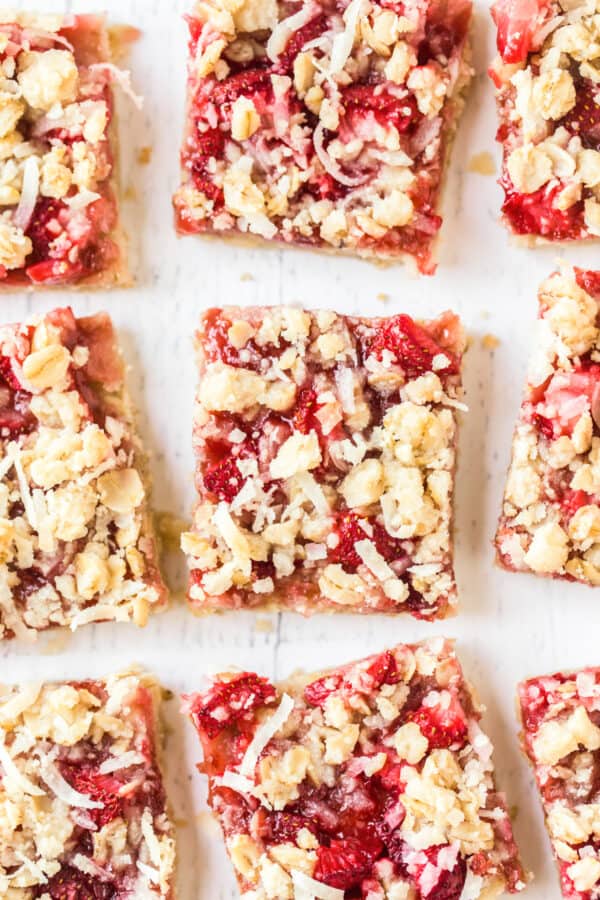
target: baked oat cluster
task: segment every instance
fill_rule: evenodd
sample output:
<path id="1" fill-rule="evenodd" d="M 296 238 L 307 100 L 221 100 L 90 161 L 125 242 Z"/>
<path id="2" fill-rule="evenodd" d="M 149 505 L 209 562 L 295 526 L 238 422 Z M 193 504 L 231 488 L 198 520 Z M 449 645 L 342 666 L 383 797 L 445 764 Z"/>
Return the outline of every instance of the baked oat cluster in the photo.
<path id="1" fill-rule="evenodd" d="M 516 893 L 526 885 L 504 800 L 494 786 L 491 742 L 478 726 L 481 712 L 465 681 L 451 644 L 439 638 L 421 644 L 400 646 L 372 658 L 315 676 L 298 676 L 276 688 L 265 679 L 247 672 L 218 675 L 205 692 L 185 698 L 185 708 L 198 730 L 204 750 L 203 770 L 209 779 L 209 800 L 219 819 L 244 900 L 349 900 L 360 896 L 373 900 L 490 900 L 504 891 Z"/>
<path id="2" fill-rule="evenodd" d="M 3 10 L 0 15 L 0 288 L 24 284 L 40 286 L 71 284 L 99 284 L 106 286 L 128 279 L 121 246 L 116 202 L 112 186 L 114 172 L 113 155 L 109 133 L 113 114 L 110 81 L 119 74 L 112 64 L 108 36 L 102 16 L 38 15 Z"/>
<path id="3" fill-rule="evenodd" d="M 242 233 L 293 244 L 347 251 L 366 256 L 412 260 L 422 272 L 433 273 L 432 244 L 442 222 L 438 211 L 442 176 L 465 89 L 471 75 L 467 57 L 471 2 L 462 0 L 395 3 L 387 0 L 293 0 L 198 0 L 189 19 L 188 118 L 182 153 L 182 184 L 174 199 L 179 232 Z"/>
<path id="4" fill-rule="evenodd" d="M 64 900 L 146 898 L 173 898 L 172 886 L 175 852 L 174 833 L 166 811 L 166 801 L 158 760 L 160 687 L 149 675 L 131 672 L 98 681 L 0 688 L 0 895 L 7 900 Z"/>
<path id="5" fill-rule="evenodd" d="M 600 273 L 565 268 L 545 280 L 540 289 L 537 346 L 530 365 L 527 387 L 514 437 L 513 452 L 496 541 L 499 562 L 506 568 L 560 577 L 600 585 L 600 418 Z"/>
<path id="6" fill-rule="evenodd" d="M 457 410 L 461 405 L 460 365 L 465 340 L 458 318 L 449 312 L 436 320 L 419 324 L 404 314 L 387 319 L 360 319 L 287 307 L 211 310 L 204 314 L 198 340 L 200 379 L 194 423 L 198 500 L 191 531 L 181 537 L 191 565 L 190 602 L 198 612 L 228 608 L 281 606 L 307 614 L 316 611 L 409 612 L 422 618 L 443 617 L 451 611 L 457 599 L 452 564 L 451 529 Z"/>
<path id="7" fill-rule="evenodd" d="M 140 448 L 132 423 L 132 412 L 123 384 L 124 370 L 110 318 L 105 314 L 76 319 L 70 309 L 59 309 L 20 325 L 0 326 L 0 638 L 34 639 L 37 632 L 53 626 L 77 626 L 97 620 L 131 620 L 144 625 L 150 610 L 166 604 L 166 592 L 157 569 L 155 543 L 147 509 Z"/>
<path id="8" fill-rule="evenodd" d="M 505 194 L 503 218 L 511 232 L 531 244 L 541 240 L 559 241 L 597 238 L 600 234 L 600 81 L 598 65 L 600 61 L 600 6 L 593 0 L 499 0 L 492 10 L 497 26 L 499 55 L 489 71 L 497 87 L 497 102 L 500 121 L 498 139 L 503 145 L 504 163 L 501 181 Z"/>
<path id="9" fill-rule="evenodd" d="M 600 895 L 600 859 L 598 848 L 600 833 L 600 795 L 597 775 L 600 756 L 600 669 L 588 668 L 575 673 L 562 673 L 531 679 L 521 685 L 519 691 L 523 728 L 523 746 L 533 765 L 553 850 L 559 869 L 562 892 L 566 900 L 593 900 Z"/>

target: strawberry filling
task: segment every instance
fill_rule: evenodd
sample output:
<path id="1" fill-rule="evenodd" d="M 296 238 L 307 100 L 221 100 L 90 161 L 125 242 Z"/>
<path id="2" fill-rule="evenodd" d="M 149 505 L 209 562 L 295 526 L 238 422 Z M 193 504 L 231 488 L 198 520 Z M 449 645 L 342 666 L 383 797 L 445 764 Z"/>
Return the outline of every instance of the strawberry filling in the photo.
<path id="1" fill-rule="evenodd" d="M 492 9 L 492 16 L 497 27 L 497 48 L 505 63 L 515 64 L 525 61 L 534 44 L 536 31 L 544 19 L 549 7 L 548 0 L 497 0 Z"/>
<path id="2" fill-rule="evenodd" d="M 356 541 L 369 540 L 373 542 L 379 554 L 388 562 L 405 561 L 407 557 L 402 541 L 392 538 L 383 526 L 372 519 L 363 519 L 354 512 L 348 510 L 337 517 L 334 528 L 334 532 L 337 536 L 338 542 L 334 548 L 330 550 L 329 556 L 334 563 L 340 563 L 349 572 L 355 571 L 363 562 L 355 548 Z"/>
<path id="3" fill-rule="evenodd" d="M 593 417 L 597 416 L 597 408 L 600 397 L 599 393 L 600 379 L 600 366 L 593 364 L 586 369 L 582 368 L 571 373 L 559 372 L 553 375 L 545 390 L 543 397 L 533 408 L 532 421 L 543 435 L 548 438 L 557 438 L 563 435 L 571 435 L 575 426 L 583 414 L 591 411 Z"/>
<path id="4" fill-rule="evenodd" d="M 460 362 L 448 351 L 441 348 L 426 330 L 404 313 L 387 321 L 384 327 L 377 331 L 376 335 L 368 341 L 366 352 L 382 359 L 385 351 L 394 356 L 406 373 L 407 378 L 414 378 L 434 369 L 434 361 L 436 361 L 435 370 L 438 375 L 458 374 Z"/>
<path id="5" fill-rule="evenodd" d="M 253 713 L 258 706 L 272 703 L 276 697 L 275 689 L 267 680 L 249 673 L 241 673 L 228 682 L 216 682 L 209 694 L 202 698 L 201 702 L 194 705 L 191 711 L 194 724 L 211 738 L 215 737 L 226 728 L 245 720 L 251 720 Z"/>
<path id="6" fill-rule="evenodd" d="M 565 210 L 560 210 L 554 205 L 558 195 L 562 189 L 562 185 L 544 186 L 529 194 L 520 193 L 515 190 L 507 174 L 500 180 L 505 192 L 505 200 L 501 209 L 514 233 L 523 235 L 535 234 L 554 240 L 577 240 L 581 235 L 583 220 L 583 202 L 577 202 Z"/>

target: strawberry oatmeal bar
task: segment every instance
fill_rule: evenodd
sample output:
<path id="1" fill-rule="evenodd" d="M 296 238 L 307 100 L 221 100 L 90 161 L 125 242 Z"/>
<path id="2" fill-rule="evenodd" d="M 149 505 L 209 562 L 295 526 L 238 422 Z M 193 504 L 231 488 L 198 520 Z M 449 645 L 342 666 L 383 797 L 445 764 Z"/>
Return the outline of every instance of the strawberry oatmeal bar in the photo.
<path id="1" fill-rule="evenodd" d="M 209 777 L 209 802 L 218 817 L 244 900 L 309 900 L 349 900 L 361 897 L 370 900 L 491 900 L 504 891 L 516 893 L 526 886 L 503 795 L 495 790 L 491 740 L 479 729 L 481 710 L 466 683 L 451 643 L 440 638 L 414 645 L 402 645 L 366 660 L 317 675 L 297 676 L 278 687 L 252 673 L 219 674 L 205 692 L 185 698 L 184 707 L 199 732 L 205 757 L 200 770 Z"/>
<path id="2" fill-rule="evenodd" d="M 192 566 L 189 596 L 192 608 L 200 612 L 231 608 L 286 607 L 307 615 L 315 611 L 406 612 L 427 619 L 446 616 L 456 604 L 451 537 L 457 406 L 462 407 L 460 370 L 465 338 L 458 317 L 448 312 L 435 321 L 417 323 L 405 314 L 386 319 L 354 319 L 326 311 L 309 312 L 287 307 L 211 310 L 204 314 L 198 340 L 200 379 L 194 423 L 198 499 L 192 531 L 183 535 L 182 544 Z"/>
<path id="3" fill-rule="evenodd" d="M 156 550 L 146 500 L 141 449 L 132 424 L 132 413 L 124 385 L 124 367 L 109 316 L 102 314 L 76 319 L 69 308 L 59 309 L 23 324 L 0 326 L 0 638 L 34 639 L 38 631 L 57 625 L 73 627 L 96 620 L 131 620 L 144 625 L 150 609 L 166 605 L 166 593 L 156 563 Z"/>
<path id="4" fill-rule="evenodd" d="M 0 894 L 10 900 L 110 900 L 172 898 L 175 854 L 174 830 L 170 822 L 158 758 L 161 729 L 159 718 L 161 689 L 152 677 L 134 671 L 101 680 L 0 689 Z"/>
<path id="5" fill-rule="evenodd" d="M 575 673 L 562 673 L 531 679 L 520 685 L 519 695 L 523 728 L 523 747 L 533 765 L 555 858 L 559 868 L 562 893 L 566 900 L 593 900 L 600 895 L 600 859 L 598 839 L 600 835 L 598 769 L 600 762 L 600 668 L 587 668 Z"/>
<path id="6" fill-rule="evenodd" d="M 176 224 L 180 233 L 246 234 L 294 245 L 347 252 L 374 258 L 408 260 L 424 274 L 436 271 L 431 251 L 442 221 L 439 212 L 442 177 L 470 75 L 468 34 L 471 15 L 471 0 L 348 0 L 199 0 L 189 18 L 190 42 L 187 125 L 182 154 L 182 185 L 175 196 Z"/>
<path id="7" fill-rule="evenodd" d="M 102 16 L 46 15 L 0 11 L 0 65 L 2 77 L 0 96 L 0 290 L 19 286 L 92 285 L 106 287 L 129 282 L 115 194 L 114 141 L 110 138 L 113 115 L 112 80 L 117 79 L 127 86 L 127 74 L 119 72 L 112 63 L 107 30 Z"/>
<path id="8" fill-rule="evenodd" d="M 496 538 L 498 561 L 507 569 L 534 572 L 600 586 L 600 273 L 564 267 L 545 281 L 540 288 L 537 346 L 530 367 L 527 386 L 513 443 L 513 455 L 505 491 L 503 510 Z"/>
<path id="9" fill-rule="evenodd" d="M 500 183 L 504 190 L 503 220 L 511 232 L 529 245 L 544 241 L 571 241 L 600 237 L 600 95 L 598 69 L 600 25 L 594 0 L 498 0 L 493 8 L 499 54 L 489 70 L 497 89 L 497 103 L 500 123 L 497 138 L 503 147 L 504 165 Z"/>

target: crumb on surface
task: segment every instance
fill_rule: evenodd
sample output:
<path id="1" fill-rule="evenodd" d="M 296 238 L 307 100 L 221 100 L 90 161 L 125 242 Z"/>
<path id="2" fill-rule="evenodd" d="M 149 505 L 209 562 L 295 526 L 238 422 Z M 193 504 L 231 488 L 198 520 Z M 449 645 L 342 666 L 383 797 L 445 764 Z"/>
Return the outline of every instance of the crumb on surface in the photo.
<path id="1" fill-rule="evenodd" d="M 483 151 L 472 156 L 468 164 L 467 171 L 473 173 L 486 176 L 494 175 L 496 172 L 496 165 L 494 159 L 489 151 Z"/>
<path id="2" fill-rule="evenodd" d="M 250 282 L 255 280 L 254 276 L 251 272 L 245 272 L 241 274 L 240 279 L 241 282 Z"/>
<path id="3" fill-rule="evenodd" d="M 271 633 L 275 630 L 275 624 L 273 619 L 265 617 L 259 616 L 256 620 L 254 630 L 258 633 L 262 633 L 266 634 Z"/>
<path id="4" fill-rule="evenodd" d="M 179 550 L 181 533 L 189 528 L 189 523 L 170 512 L 164 511 L 155 513 L 156 527 L 160 537 L 166 550 L 175 551 Z"/>
<path id="5" fill-rule="evenodd" d="M 138 149 L 137 154 L 137 160 L 140 165 L 148 165 L 151 161 L 153 152 L 153 148 L 150 146 L 143 146 Z"/>
<path id="6" fill-rule="evenodd" d="M 390 297 L 391 296 L 387 293 L 385 292 L 381 292 L 377 294 L 376 299 L 381 302 L 385 303 L 385 302 L 389 301 Z"/>
<path id="7" fill-rule="evenodd" d="M 500 339 L 495 335 L 490 333 L 486 333 L 482 338 L 482 344 L 485 349 L 489 350 L 493 350 L 497 348 L 500 344 Z"/>

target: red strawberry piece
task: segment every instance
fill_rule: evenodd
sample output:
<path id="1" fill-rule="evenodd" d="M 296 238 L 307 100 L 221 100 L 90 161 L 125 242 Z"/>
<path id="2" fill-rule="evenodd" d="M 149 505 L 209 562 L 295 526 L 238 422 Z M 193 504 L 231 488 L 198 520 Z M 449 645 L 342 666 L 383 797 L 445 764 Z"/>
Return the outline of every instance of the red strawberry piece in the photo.
<path id="1" fill-rule="evenodd" d="M 362 114 L 371 112 L 380 123 L 392 125 L 401 133 L 406 132 L 409 128 L 419 117 L 416 101 L 411 94 L 402 100 L 377 86 L 358 84 L 354 84 L 342 91 L 342 103 L 346 112 Z"/>
<path id="2" fill-rule="evenodd" d="M 300 391 L 297 400 L 293 420 L 294 428 L 304 434 L 308 434 L 312 430 L 316 429 L 318 422 L 315 415 L 319 408 L 317 401 L 317 392 L 312 388 L 305 388 Z"/>
<path id="3" fill-rule="evenodd" d="M 47 884 L 36 890 L 35 897 L 48 896 L 54 900 L 110 900 L 117 895 L 115 885 L 101 882 L 96 878 L 85 874 L 78 869 L 64 864 L 57 874 L 50 879 Z"/>
<path id="4" fill-rule="evenodd" d="M 508 177 L 503 177 L 500 182 L 505 189 L 505 199 L 501 211 L 515 234 L 535 234 L 557 240 L 574 240 L 580 238 L 583 221 L 583 202 L 575 203 L 566 210 L 561 210 L 552 205 L 561 188 L 560 184 L 549 189 L 546 185 L 531 194 L 523 194 L 515 191 Z"/>
<path id="5" fill-rule="evenodd" d="M 218 128 L 210 128 L 205 131 L 198 130 L 194 139 L 193 162 L 204 164 L 212 157 L 220 159 L 223 153 L 225 138 L 223 131 Z"/>
<path id="6" fill-rule="evenodd" d="M 82 276 L 85 271 L 85 265 L 81 262 L 77 262 L 73 263 L 66 260 L 50 259 L 28 267 L 27 266 L 26 273 L 30 280 L 35 284 L 59 285 L 69 283 L 76 280 Z"/>
<path id="7" fill-rule="evenodd" d="M 305 817 L 296 813 L 284 812 L 275 812 L 267 816 L 264 827 L 265 833 L 263 839 L 277 844 L 289 842 L 296 843 L 297 834 L 301 830 L 305 828 L 315 834 L 316 829 L 313 823 Z"/>
<path id="8" fill-rule="evenodd" d="M 27 234 L 31 240 L 33 245 L 32 260 L 37 262 L 48 258 L 49 245 L 63 229 L 60 218 L 67 208 L 63 202 L 49 198 L 41 198 L 37 203 L 31 220 L 27 230 Z"/>
<path id="9" fill-rule="evenodd" d="M 454 866 L 451 870 L 445 869 L 441 869 L 441 873 L 437 882 L 430 890 L 421 893 L 423 900 L 459 900 L 463 890 L 466 879 L 467 870 L 465 860 L 459 855 Z M 425 851 L 430 863 L 437 866 L 439 862 L 440 851 L 445 850 L 445 847 L 431 847 Z"/>
<path id="10" fill-rule="evenodd" d="M 585 270 L 575 267 L 576 280 L 579 286 L 593 297 L 600 299 L 600 271 Z"/>
<path id="11" fill-rule="evenodd" d="M 377 690 L 384 684 L 394 684 L 400 679 L 395 657 L 390 651 L 386 651 L 367 661 L 367 665 L 356 668 L 351 680 L 346 678 L 347 670 L 340 670 L 329 673 L 306 686 L 304 692 L 305 699 L 310 705 L 323 707 L 331 693 L 341 691 L 371 693 Z"/>
<path id="12" fill-rule="evenodd" d="M 589 504 L 591 500 L 591 496 L 582 490 L 567 490 L 561 500 L 561 507 L 566 517 L 570 518 L 582 507 Z"/>
<path id="13" fill-rule="evenodd" d="M 0 384 L 0 433 L 2 437 L 9 437 L 13 439 L 22 434 L 31 433 L 37 426 L 37 420 L 30 411 L 29 406 L 31 395 L 24 391 L 13 392 L 11 388 L 3 388 Z"/>
<path id="14" fill-rule="evenodd" d="M 292 68 L 295 59 L 307 43 L 317 38 L 327 29 L 328 25 L 327 17 L 323 14 L 320 14 L 292 34 L 278 60 L 276 65 L 277 71 L 286 72 Z"/>
<path id="15" fill-rule="evenodd" d="M 592 415 L 596 409 L 598 389 L 600 382 L 600 366 L 592 365 L 588 368 L 568 373 L 557 373 L 551 379 L 546 389 L 542 403 L 538 405 L 535 413 L 548 418 L 552 422 L 554 438 L 565 434 L 570 435 L 576 423 L 584 413 L 592 410 Z"/>
<path id="16" fill-rule="evenodd" d="M 341 890 L 347 890 L 360 886 L 362 881 L 370 875 L 375 861 L 381 854 L 383 848 L 381 842 L 376 839 L 364 840 L 351 837 L 332 841 L 328 847 L 322 846 L 317 850 L 317 863 L 314 875 L 316 880 Z"/>
<path id="17" fill-rule="evenodd" d="M 409 378 L 414 378 L 432 369 L 433 359 L 437 356 L 443 355 L 447 360 L 447 364 L 435 369 L 438 375 L 455 374 L 459 373 L 459 361 L 453 354 L 439 346 L 424 328 L 416 323 L 409 315 L 401 314 L 390 319 L 370 341 L 367 347 L 367 353 L 381 359 L 385 349 L 395 356 Z"/>
<path id="18" fill-rule="evenodd" d="M 536 26 L 543 20 L 544 11 L 547 6 L 546 0 L 498 0 L 492 8 L 492 16 L 497 27 L 497 48 L 505 63 L 518 63 L 524 61 L 531 48 Z"/>
<path id="19" fill-rule="evenodd" d="M 276 699 L 276 690 L 269 681 L 252 673 L 241 673 L 228 682 L 216 681 L 209 691 L 193 699 L 192 716 L 196 727 L 211 739 L 215 737 L 224 729 L 244 719 L 249 719 L 257 707 L 270 704 Z"/>
<path id="20" fill-rule="evenodd" d="M 90 810 L 89 814 L 99 829 L 109 823 L 122 814 L 125 801 L 119 794 L 122 784 L 113 775 L 100 774 L 95 766 L 65 763 L 62 767 L 62 775 L 78 792 L 90 796 L 92 800 L 103 804 L 103 808 Z"/>
<path id="21" fill-rule="evenodd" d="M 455 745 L 464 746 L 467 739 L 467 724 L 459 704 L 455 703 L 445 710 L 440 707 L 423 706 L 408 715 L 408 720 L 416 723 L 427 740 L 431 749 L 446 749 Z"/>
<path id="22" fill-rule="evenodd" d="M 10 388 L 16 391 L 20 390 L 22 386 L 18 380 L 13 367 L 13 358 L 9 356 L 0 356 L 0 376 L 7 384 Z"/>
<path id="23" fill-rule="evenodd" d="M 600 149 L 600 91 L 589 79 L 583 79 L 576 85 L 577 97 L 575 105 L 560 122 L 569 132 L 580 136 L 584 147 L 596 150 Z"/>
<path id="24" fill-rule="evenodd" d="M 334 672 L 314 681 L 306 686 L 304 690 L 304 698 L 309 705 L 323 707 L 331 694 L 340 690 L 343 684 L 344 679 L 342 674 L 338 672 Z"/>
<path id="25" fill-rule="evenodd" d="M 355 570 L 362 564 L 362 560 L 356 551 L 355 547 L 356 541 L 369 540 L 375 544 L 377 550 L 388 563 L 406 556 L 400 541 L 391 537 L 384 528 L 373 519 L 362 518 L 352 511 L 346 511 L 338 516 L 335 525 L 335 531 L 339 539 L 337 545 L 330 550 L 330 557 L 335 563 L 339 563 L 349 570 Z M 368 523 L 365 528 L 363 522 Z"/>
<path id="26" fill-rule="evenodd" d="M 219 499 L 230 503 L 237 495 L 240 491 L 246 480 L 241 474 L 235 457 L 229 456 L 211 467 L 203 476 L 203 480 L 206 490 L 213 494 Z"/>
<path id="27" fill-rule="evenodd" d="M 309 181 L 306 186 L 308 192 L 317 199 L 326 199 L 333 200 L 342 199 L 348 192 L 349 188 L 337 181 L 328 173 L 323 173 L 318 177 L 316 181 Z"/>
<path id="28" fill-rule="evenodd" d="M 538 431 L 546 438 L 550 440 L 554 438 L 554 427 L 551 420 L 541 415 L 534 413 L 532 417 L 532 423 Z"/>
<path id="29" fill-rule="evenodd" d="M 245 69 L 232 75 L 220 82 L 216 82 L 212 92 L 211 100 L 218 107 L 233 103 L 239 96 L 250 97 L 259 94 L 267 98 L 272 94 L 271 77 L 268 69 Z"/>

